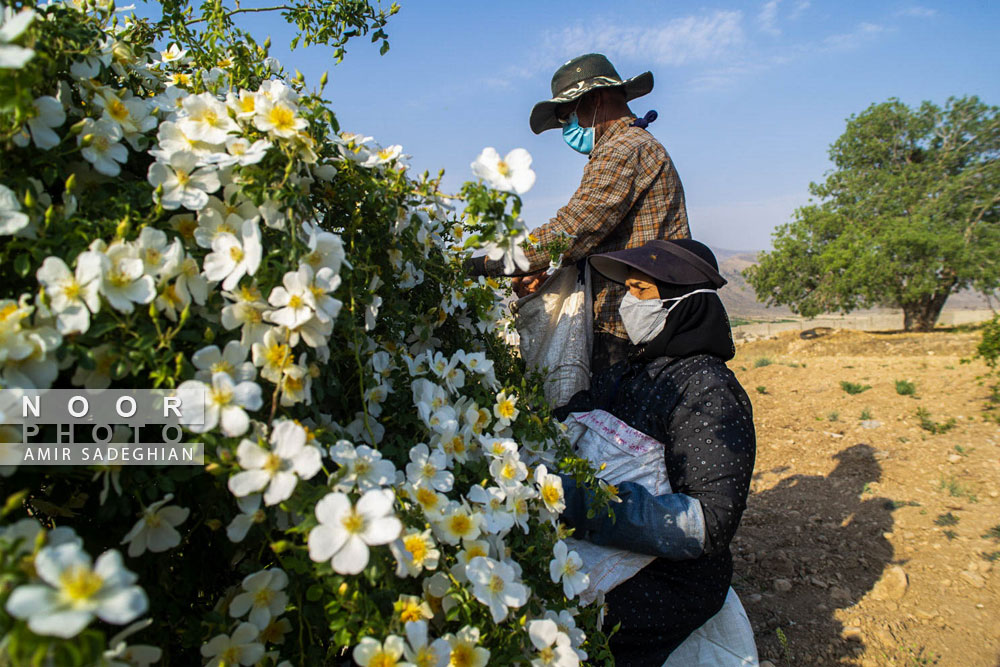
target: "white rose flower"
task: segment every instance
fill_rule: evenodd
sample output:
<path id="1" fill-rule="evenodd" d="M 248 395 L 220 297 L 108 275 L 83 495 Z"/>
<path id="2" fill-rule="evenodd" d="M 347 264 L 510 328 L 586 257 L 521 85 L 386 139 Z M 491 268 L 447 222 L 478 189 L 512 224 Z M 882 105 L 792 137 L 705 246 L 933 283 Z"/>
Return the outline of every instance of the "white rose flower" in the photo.
<path id="1" fill-rule="evenodd" d="M 237 665 L 249 666 L 255 664 L 261 660 L 266 652 L 263 644 L 256 641 L 260 631 L 258 627 L 252 623 L 244 622 L 239 625 L 232 635 L 220 634 L 215 636 L 200 649 L 202 656 L 211 659 L 204 667 L 231 667 Z"/>
<path id="2" fill-rule="evenodd" d="M 127 243 L 115 242 L 104 251 L 101 260 L 102 275 L 100 285 L 100 292 L 114 309 L 127 314 L 133 312 L 135 303 L 148 304 L 156 297 L 155 283 L 152 277 L 144 273 L 144 262 L 137 255 L 135 248 Z M 92 249 L 100 246 L 92 245 Z"/>
<path id="3" fill-rule="evenodd" d="M 393 512 L 393 491 L 384 489 L 366 491 L 354 507 L 346 494 L 338 492 L 329 493 L 316 504 L 315 511 L 319 524 L 308 535 L 309 556 L 314 561 L 321 562 L 330 560 L 333 570 L 340 574 L 359 574 L 366 566 L 369 559 L 369 546 L 385 545 L 396 539 L 402 530 L 402 524 Z"/>
<path id="4" fill-rule="evenodd" d="M 273 100 L 262 97 L 256 101 L 254 120 L 254 125 L 257 129 L 282 138 L 293 138 L 301 131 L 308 127 L 308 122 L 303 118 L 297 116 L 297 109 L 295 104 L 283 98 Z"/>
<path id="5" fill-rule="evenodd" d="M 427 620 L 405 622 L 405 629 L 407 640 L 407 644 L 403 651 L 406 660 L 416 666 L 423 667 L 448 667 L 450 652 L 450 647 L 444 639 L 436 639 L 432 643 L 429 641 Z"/>
<path id="6" fill-rule="evenodd" d="M 237 449 L 237 456 L 240 466 L 245 470 L 231 477 L 227 486 L 235 496 L 240 497 L 262 491 L 265 504 L 270 507 L 291 497 L 299 478 L 309 480 L 322 468 L 321 454 L 318 448 L 306 444 L 306 433 L 302 426 L 290 420 L 281 420 L 273 427 L 269 441 L 272 446 L 271 451 L 264 450 L 256 443 L 246 439 L 242 440 Z"/>
<path id="7" fill-rule="evenodd" d="M 582 650 L 581 647 L 586 638 L 586 634 L 576 626 L 574 616 L 577 612 L 577 608 L 560 610 L 558 614 L 553 610 L 547 610 L 544 614 L 544 618 L 555 622 L 559 631 L 569 637 L 571 642 L 572 647 L 581 661 L 586 660 L 588 656 L 586 651 Z"/>
<path id="8" fill-rule="evenodd" d="M 185 521 L 189 515 L 189 509 L 173 505 L 166 505 L 174 496 L 168 493 L 164 498 L 152 504 L 145 509 L 142 516 L 122 540 L 120 544 L 129 544 L 128 553 L 129 557 L 136 557 L 141 555 L 147 550 L 156 553 L 166 551 L 179 545 L 181 540 L 180 533 L 174 528 Z"/>
<path id="9" fill-rule="evenodd" d="M 254 275 L 259 267 L 263 254 L 257 218 L 242 222 L 240 237 L 227 233 L 222 233 L 215 237 L 212 243 L 213 252 L 206 256 L 203 266 L 203 271 L 206 278 L 213 281 L 222 281 L 222 289 L 233 290 L 244 275 Z"/>
<path id="10" fill-rule="evenodd" d="M 410 449 L 409 456 L 411 463 L 406 465 L 406 472 L 408 481 L 415 486 L 428 486 L 442 492 L 450 491 L 454 482 L 454 476 L 447 468 L 447 459 L 443 451 L 437 450 L 431 452 L 426 444 L 420 443 Z"/>
<path id="11" fill-rule="evenodd" d="M 21 204 L 16 195 L 10 188 L 0 184 L 0 235 L 13 235 L 28 226 L 29 222 L 29 218 L 27 214 L 23 213 L 21 209 Z"/>
<path id="12" fill-rule="evenodd" d="M 530 620 L 527 625 L 529 637 L 537 652 L 531 663 L 532 667 L 577 667 L 579 663 L 579 658 L 570 645 L 570 640 L 568 636 L 560 631 L 556 623 L 550 619 Z"/>
<path id="13" fill-rule="evenodd" d="M 27 130 L 13 137 L 13 142 L 17 145 L 23 147 L 28 145 L 29 140 L 28 131 L 30 131 L 30 139 L 34 141 L 36 147 L 42 150 L 48 150 L 59 144 L 61 140 L 54 128 L 60 127 L 65 121 L 66 115 L 62 105 L 57 98 L 49 96 L 43 96 L 33 100 L 34 113 L 27 121 Z"/>
<path id="14" fill-rule="evenodd" d="M 276 618 L 284 611 L 289 599 L 288 594 L 284 591 L 289 581 L 287 574 L 281 569 L 275 568 L 260 571 L 246 576 L 242 582 L 243 592 L 235 596 L 229 606 L 229 614 L 234 618 L 239 618 L 249 613 L 248 620 L 259 628 L 267 627 L 272 618 Z"/>
<path id="15" fill-rule="evenodd" d="M 450 650 L 450 660 L 449 665 L 462 665 L 466 667 L 485 667 L 489 662 L 490 654 L 489 650 L 478 646 L 480 635 L 479 629 L 471 626 L 465 626 L 455 635 L 448 633 L 442 638 L 448 643 Z"/>
<path id="16" fill-rule="evenodd" d="M 120 625 L 131 622 L 148 609 L 148 599 L 141 587 L 133 585 L 138 577 L 124 567 L 121 555 L 117 550 L 105 551 L 93 564 L 90 556 L 76 542 L 42 548 L 34 560 L 35 571 L 43 583 L 23 585 L 12 591 L 4 609 L 14 617 L 27 620 L 29 629 L 36 634 L 70 638 L 75 636 L 89 624 L 95 616 L 106 622 Z"/>
<path id="17" fill-rule="evenodd" d="M 429 528 L 422 531 L 415 529 L 409 529 L 405 535 L 390 543 L 390 548 L 397 562 L 396 576 L 402 578 L 409 576 L 417 577 L 425 569 L 433 570 L 437 568 L 440 557 L 440 552 L 437 548 Z"/>
<path id="18" fill-rule="evenodd" d="M 147 176 L 149 183 L 155 187 L 163 186 L 163 193 L 159 201 L 165 209 L 172 210 L 183 206 L 188 209 L 198 211 L 208 203 L 208 195 L 218 190 L 221 184 L 216 170 L 211 167 L 198 167 L 198 158 L 192 151 L 183 150 L 170 154 L 168 161 L 157 161 L 150 165 Z"/>
<path id="19" fill-rule="evenodd" d="M 244 434 L 249 427 L 249 419 L 245 410 L 256 411 L 263 405 L 261 387 L 252 381 L 235 382 L 227 372 L 213 372 L 210 385 L 198 380 L 189 380 L 181 383 L 176 390 L 176 396 L 182 401 L 182 422 L 192 433 L 203 433 L 208 432 L 219 426 L 226 437 L 234 437 Z M 203 414 L 203 424 L 188 423 L 196 414 Z"/>
<path id="20" fill-rule="evenodd" d="M 440 540 L 451 545 L 456 545 L 461 541 L 473 540 L 480 536 L 483 519 L 482 514 L 471 509 L 467 504 L 457 502 L 453 503 L 442 512 L 441 518 L 433 523 L 434 532 Z M 423 487 L 417 487 L 418 491 Z"/>
<path id="21" fill-rule="evenodd" d="M 583 569 L 582 559 L 576 551 L 569 551 L 566 543 L 561 540 L 555 544 L 553 551 L 554 558 L 549 562 L 550 577 L 553 583 L 558 583 L 562 581 L 564 593 L 567 598 L 572 598 L 583 592 L 589 586 L 589 576 Z"/>
<path id="22" fill-rule="evenodd" d="M 383 643 L 371 637 L 363 637 L 353 650 L 352 655 L 356 663 L 362 667 L 389 667 L 399 664 L 407 664 L 401 662 L 404 652 L 405 643 L 401 637 L 394 635 L 388 635 Z"/>
<path id="23" fill-rule="evenodd" d="M 493 459 L 490 463 L 489 470 L 498 486 L 508 493 L 521 486 L 523 481 L 527 478 L 527 467 L 520 459 L 517 451 L 506 451 L 502 457 Z"/>
<path id="24" fill-rule="evenodd" d="M 15 14 L 12 8 L 4 7 L 0 16 L 0 69 L 20 69 L 34 56 L 35 50 L 10 44 L 26 30 L 35 18 L 36 14 L 32 9 L 23 9 Z"/>
<path id="25" fill-rule="evenodd" d="M 264 511 L 260 509 L 261 499 L 261 493 L 253 493 L 236 499 L 241 512 L 230 523 L 227 527 L 227 536 L 229 540 L 235 543 L 241 542 L 246 536 L 249 530 L 254 524 L 263 522 L 266 518 Z"/>
<path id="26" fill-rule="evenodd" d="M 92 163 L 95 169 L 102 174 L 112 177 L 119 176 L 121 169 L 119 163 L 125 163 L 128 158 L 128 149 L 119 142 L 124 137 L 121 128 L 117 123 L 104 119 L 95 121 L 90 118 L 86 118 L 82 130 L 76 139 L 81 147 L 81 154 L 88 162 Z"/>
<path id="27" fill-rule="evenodd" d="M 344 473 L 338 480 L 333 489 L 347 493 L 356 487 L 358 491 L 366 491 L 372 489 L 377 489 L 392 483 L 395 478 L 396 469 L 392 462 L 382 458 L 382 453 L 366 445 L 355 446 L 347 440 L 339 440 L 336 444 L 330 447 L 329 452 L 332 459 L 343 467 Z"/>
<path id="28" fill-rule="evenodd" d="M 549 474 L 545 465 L 538 465 L 535 470 L 535 482 L 537 486 L 539 495 L 550 518 L 554 521 L 566 507 L 561 479 L 557 474 Z"/>
<path id="29" fill-rule="evenodd" d="M 519 608 L 527 602 L 529 592 L 527 587 L 516 581 L 517 578 L 513 568 L 509 565 L 487 557 L 478 556 L 470 561 L 466 569 L 466 575 L 473 586 L 473 594 L 476 599 L 489 607 L 494 622 L 499 623 L 506 619 L 509 608 Z"/>
<path id="30" fill-rule="evenodd" d="M 108 640 L 108 648 L 104 651 L 102 656 L 107 667 L 146 667 L 159 661 L 162 657 L 162 649 L 153 646 L 140 644 L 129 646 L 125 641 L 129 636 L 149 626 L 152 622 L 151 617 L 131 624 Z"/>
<path id="31" fill-rule="evenodd" d="M 86 251 L 77 256 L 77 264 L 75 272 L 71 272 L 63 260 L 53 256 L 48 257 L 36 272 L 36 277 L 43 286 L 49 299 L 50 308 L 57 317 L 57 329 L 63 334 L 87 332 L 90 325 L 90 314 L 99 312 L 100 307 L 99 290 L 101 275 L 101 257 L 97 252 Z"/>
<path id="32" fill-rule="evenodd" d="M 522 245 L 528 238 L 528 232 L 521 230 L 514 234 L 506 237 L 499 243 L 489 243 L 485 246 L 487 258 L 491 260 L 504 260 L 504 274 L 509 275 L 514 272 L 515 267 L 522 271 L 527 271 L 530 267 L 530 262 L 525 253 Z"/>
<path id="33" fill-rule="evenodd" d="M 195 379 L 204 382 L 210 381 L 213 375 L 219 371 L 228 374 L 234 383 L 254 380 L 256 376 L 256 367 L 247 359 L 249 352 L 249 348 L 238 341 L 233 340 L 226 343 L 225 349 L 221 352 L 217 345 L 211 345 L 198 350 L 191 358 L 192 363 L 198 370 L 195 375 Z"/>
<path id="34" fill-rule="evenodd" d="M 316 308 L 316 303 L 312 290 L 313 272 L 309 264 L 302 264 L 297 271 L 290 271 L 285 273 L 282 280 L 283 285 L 273 288 L 268 298 L 269 304 L 278 309 L 269 313 L 267 319 L 276 324 L 290 328 L 299 327 L 314 316 Z"/>
<path id="35" fill-rule="evenodd" d="M 535 174 L 530 168 L 532 160 L 531 156 L 524 148 L 518 148 L 510 151 L 502 160 L 494 147 L 486 147 L 471 165 L 472 170 L 475 176 L 485 181 L 492 188 L 521 195 L 531 189 L 535 181 Z"/>
<path id="36" fill-rule="evenodd" d="M 176 122 L 185 135 L 196 141 L 201 141 L 212 144 L 221 144 L 226 141 L 230 133 L 239 132 L 239 127 L 235 121 L 231 119 L 225 104 L 208 92 L 204 92 L 197 95 L 189 95 L 182 103 L 182 109 L 185 114 Z"/>

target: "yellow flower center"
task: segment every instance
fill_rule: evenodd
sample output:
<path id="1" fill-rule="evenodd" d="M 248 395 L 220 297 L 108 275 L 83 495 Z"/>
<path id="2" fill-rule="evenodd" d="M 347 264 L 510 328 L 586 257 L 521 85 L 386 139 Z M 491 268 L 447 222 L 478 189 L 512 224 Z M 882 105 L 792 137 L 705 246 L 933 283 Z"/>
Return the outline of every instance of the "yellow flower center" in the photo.
<path id="1" fill-rule="evenodd" d="M 162 257 L 162 253 L 155 248 L 147 248 L 145 251 L 145 260 L 147 264 L 156 265 L 161 261 Z"/>
<path id="2" fill-rule="evenodd" d="M 416 501 L 426 510 L 434 509 L 438 503 L 438 495 L 432 490 L 421 487 L 418 487 L 416 494 Z"/>
<path id="3" fill-rule="evenodd" d="M 71 603 L 84 603 L 103 588 L 104 581 L 102 577 L 86 566 L 77 565 L 69 568 L 61 574 L 59 580 L 62 593 Z"/>
<path id="4" fill-rule="evenodd" d="M 471 560 L 473 558 L 483 556 L 481 557 L 485 557 L 489 554 L 479 545 L 474 545 L 469 547 L 466 553 L 467 560 Z"/>
<path id="5" fill-rule="evenodd" d="M 398 664 L 398 661 L 391 655 L 380 650 L 374 654 L 368 663 L 368 667 L 392 667 Z"/>
<path id="6" fill-rule="evenodd" d="M 472 523 L 468 516 L 464 514 L 457 514 L 449 518 L 449 525 L 452 532 L 458 535 L 464 535 L 470 531 Z"/>
<path id="7" fill-rule="evenodd" d="M 542 493 L 543 499 L 547 505 L 552 505 L 558 503 L 561 499 L 562 495 L 559 489 L 555 485 L 547 484 L 543 486 Z"/>
<path id="8" fill-rule="evenodd" d="M 435 466 L 432 463 L 428 462 L 423 465 L 422 470 L 423 476 L 431 478 L 435 476 L 438 472 Z"/>
<path id="9" fill-rule="evenodd" d="M 123 288 L 129 285 L 132 281 L 130 277 L 124 273 L 116 266 L 109 271 L 109 281 L 115 288 Z"/>
<path id="10" fill-rule="evenodd" d="M 429 647 L 422 647 L 417 652 L 414 659 L 414 664 L 418 667 L 434 667 L 437 663 L 438 658 L 435 652 Z"/>
<path id="11" fill-rule="evenodd" d="M 267 459 L 263 467 L 264 470 L 273 476 L 276 473 L 282 469 L 282 458 L 275 453 L 269 453 Z"/>
<path id="12" fill-rule="evenodd" d="M 355 461 L 354 470 L 357 475 L 362 476 L 368 474 L 371 470 L 371 464 L 366 458 L 360 458 Z"/>
<path id="13" fill-rule="evenodd" d="M 514 413 L 514 402 L 509 400 L 505 400 L 500 403 L 499 407 L 499 411 L 502 418 L 506 419 L 510 419 Z"/>
<path id="14" fill-rule="evenodd" d="M 265 357 L 269 365 L 278 366 L 280 367 L 290 360 L 290 350 L 287 345 L 279 344 L 273 344 L 268 347 L 265 353 Z"/>
<path id="15" fill-rule="evenodd" d="M 575 575 L 578 571 L 578 567 L 575 561 L 567 559 L 563 567 L 563 571 L 565 575 L 570 576 Z"/>
<path id="16" fill-rule="evenodd" d="M 428 553 L 428 547 L 426 542 L 421 535 L 412 535 L 404 539 L 404 548 L 410 553 L 415 564 L 422 565 Z"/>
<path id="17" fill-rule="evenodd" d="M 400 612 L 400 620 L 404 623 L 412 621 L 420 621 L 424 616 L 419 603 L 413 600 L 405 601 L 403 607 Z"/>
<path id="18" fill-rule="evenodd" d="M 201 120 L 209 125 L 214 126 L 218 123 L 219 119 L 217 114 L 212 110 L 206 110 L 203 114 Z"/>
<path id="19" fill-rule="evenodd" d="M 296 309 L 300 308 L 304 306 L 301 296 L 297 295 L 291 295 L 287 304 L 289 308 Z"/>
<path id="20" fill-rule="evenodd" d="M 295 116 L 294 112 L 289 108 L 283 105 L 279 105 L 272 107 L 267 118 L 273 126 L 278 130 L 283 131 L 294 131 Z"/>
<path id="21" fill-rule="evenodd" d="M 508 462 L 503 467 L 501 473 L 503 478 L 509 480 L 514 478 L 516 474 L 516 468 L 513 464 Z"/>
<path id="22" fill-rule="evenodd" d="M 341 522 L 344 527 L 349 533 L 356 534 L 362 532 L 365 526 L 365 519 L 353 510 L 352 510 L 342 518 Z"/>
<path id="23" fill-rule="evenodd" d="M 289 375 L 285 375 L 283 383 L 283 388 L 287 394 L 297 394 L 302 392 L 304 385 L 301 378 Z"/>
<path id="24" fill-rule="evenodd" d="M 109 101 L 106 107 L 111 117 L 116 121 L 120 123 L 129 117 L 129 113 L 127 108 L 118 98 L 114 98 Z"/>
<path id="25" fill-rule="evenodd" d="M 237 263 L 241 262 L 244 258 L 244 253 L 242 248 L 234 244 L 230 249 L 229 253 L 232 260 Z"/>
<path id="26" fill-rule="evenodd" d="M 270 605 L 275 596 L 275 591 L 268 588 L 263 588 L 255 593 L 253 597 L 255 607 L 266 607 Z"/>
<path id="27" fill-rule="evenodd" d="M 65 296 L 68 300 L 76 300 L 79 296 L 81 289 L 81 287 L 75 278 L 71 278 L 64 287 L 63 291 Z"/>
<path id="28" fill-rule="evenodd" d="M 545 665 L 546 664 L 551 663 L 555 658 L 555 653 L 553 647 L 547 647 L 539 651 L 539 657 Z"/>
<path id="29" fill-rule="evenodd" d="M 232 374 L 234 370 L 233 364 L 224 359 L 215 363 L 210 366 L 210 371 L 213 373 L 219 372 L 223 372 L 228 374 Z"/>
<path id="30" fill-rule="evenodd" d="M 476 662 L 475 658 L 474 647 L 464 643 L 452 647 L 450 659 L 449 667 L 472 667 Z"/>
<path id="31" fill-rule="evenodd" d="M 111 143 L 108 137 L 101 135 L 95 137 L 92 145 L 97 149 L 97 151 L 102 153 L 107 152 L 110 147 Z"/>
<path id="32" fill-rule="evenodd" d="M 218 656 L 220 664 L 233 665 L 239 664 L 240 654 L 240 646 L 230 646 Z"/>
<path id="33" fill-rule="evenodd" d="M 253 113 L 255 110 L 255 97 L 252 95 L 246 95 L 240 99 L 239 104 L 241 112 L 248 113 Z"/>
<path id="34" fill-rule="evenodd" d="M 215 405 L 221 408 L 231 404 L 233 397 L 233 392 L 228 388 L 219 388 L 213 387 L 210 394 L 210 401 Z"/>
<path id="35" fill-rule="evenodd" d="M 501 160 L 497 164 L 497 170 L 502 176 L 507 177 L 511 172 L 509 165 L 505 161 Z"/>
<path id="36" fill-rule="evenodd" d="M 391 158 L 393 154 L 391 150 L 387 149 L 381 149 L 378 153 L 379 158 L 383 160 L 387 160 Z"/>
<path id="37" fill-rule="evenodd" d="M 505 584 L 504 580 L 499 576 L 495 574 L 491 576 L 489 583 L 489 589 L 492 593 L 496 594 L 501 592 L 504 590 Z"/>
<path id="38" fill-rule="evenodd" d="M 190 180 L 190 174 L 182 169 L 175 169 L 175 173 L 176 179 L 178 183 L 181 187 L 186 187 Z"/>
<path id="39" fill-rule="evenodd" d="M 194 232 L 197 228 L 197 223 L 193 218 L 185 217 L 178 222 L 178 232 L 184 237 L 189 239 L 193 237 Z"/>
<path id="40" fill-rule="evenodd" d="M 13 314 L 17 312 L 18 308 L 16 304 L 11 303 L 0 309 L 0 321 L 3 321 L 7 319 Z"/>

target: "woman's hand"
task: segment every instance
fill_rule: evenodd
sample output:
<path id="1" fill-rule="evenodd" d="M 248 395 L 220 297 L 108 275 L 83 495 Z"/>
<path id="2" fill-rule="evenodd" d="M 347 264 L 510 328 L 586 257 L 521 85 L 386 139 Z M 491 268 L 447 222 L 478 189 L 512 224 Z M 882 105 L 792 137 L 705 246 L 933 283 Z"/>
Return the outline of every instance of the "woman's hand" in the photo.
<path id="1" fill-rule="evenodd" d="M 539 290 L 548 277 L 544 270 L 531 274 L 512 278 L 512 286 L 516 295 L 520 298 L 522 298 Z"/>

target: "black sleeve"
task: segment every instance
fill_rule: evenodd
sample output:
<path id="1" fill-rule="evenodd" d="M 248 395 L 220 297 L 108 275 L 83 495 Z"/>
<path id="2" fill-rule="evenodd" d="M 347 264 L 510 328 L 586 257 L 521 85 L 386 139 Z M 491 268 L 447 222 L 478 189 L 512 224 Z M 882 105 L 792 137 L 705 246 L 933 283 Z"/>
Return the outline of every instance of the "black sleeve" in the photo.
<path id="1" fill-rule="evenodd" d="M 701 503 L 706 526 L 705 554 L 714 554 L 727 548 L 737 528 L 745 507 L 754 465 L 756 444 L 751 405 L 748 397 L 728 368 L 709 365 L 697 370 L 688 380 L 679 402 L 670 415 L 663 418 L 666 465 L 673 492 L 687 494 Z"/>

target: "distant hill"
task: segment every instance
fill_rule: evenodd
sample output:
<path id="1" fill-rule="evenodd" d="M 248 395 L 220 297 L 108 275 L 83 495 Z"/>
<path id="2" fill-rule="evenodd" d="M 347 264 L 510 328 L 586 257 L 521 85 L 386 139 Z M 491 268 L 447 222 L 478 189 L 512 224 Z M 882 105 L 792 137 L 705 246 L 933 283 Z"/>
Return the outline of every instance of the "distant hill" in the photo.
<path id="1" fill-rule="evenodd" d="M 748 267 L 754 265 L 759 251 L 743 251 L 718 248 L 712 248 L 719 262 L 721 275 L 729 282 L 718 292 L 730 316 L 739 318 L 776 320 L 795 315 L 786 307 L 767 307 L 757 299 L 755 292 L 743 277 L 742 271 Z M 986 298 L 975 292 L 966 290 L 951 296 L 946 304 L 945 309 L 981 309 L 991 307 Z M 889 309 L 870 309 L 862 312 L 873 312 L 884 311 Z"/>

